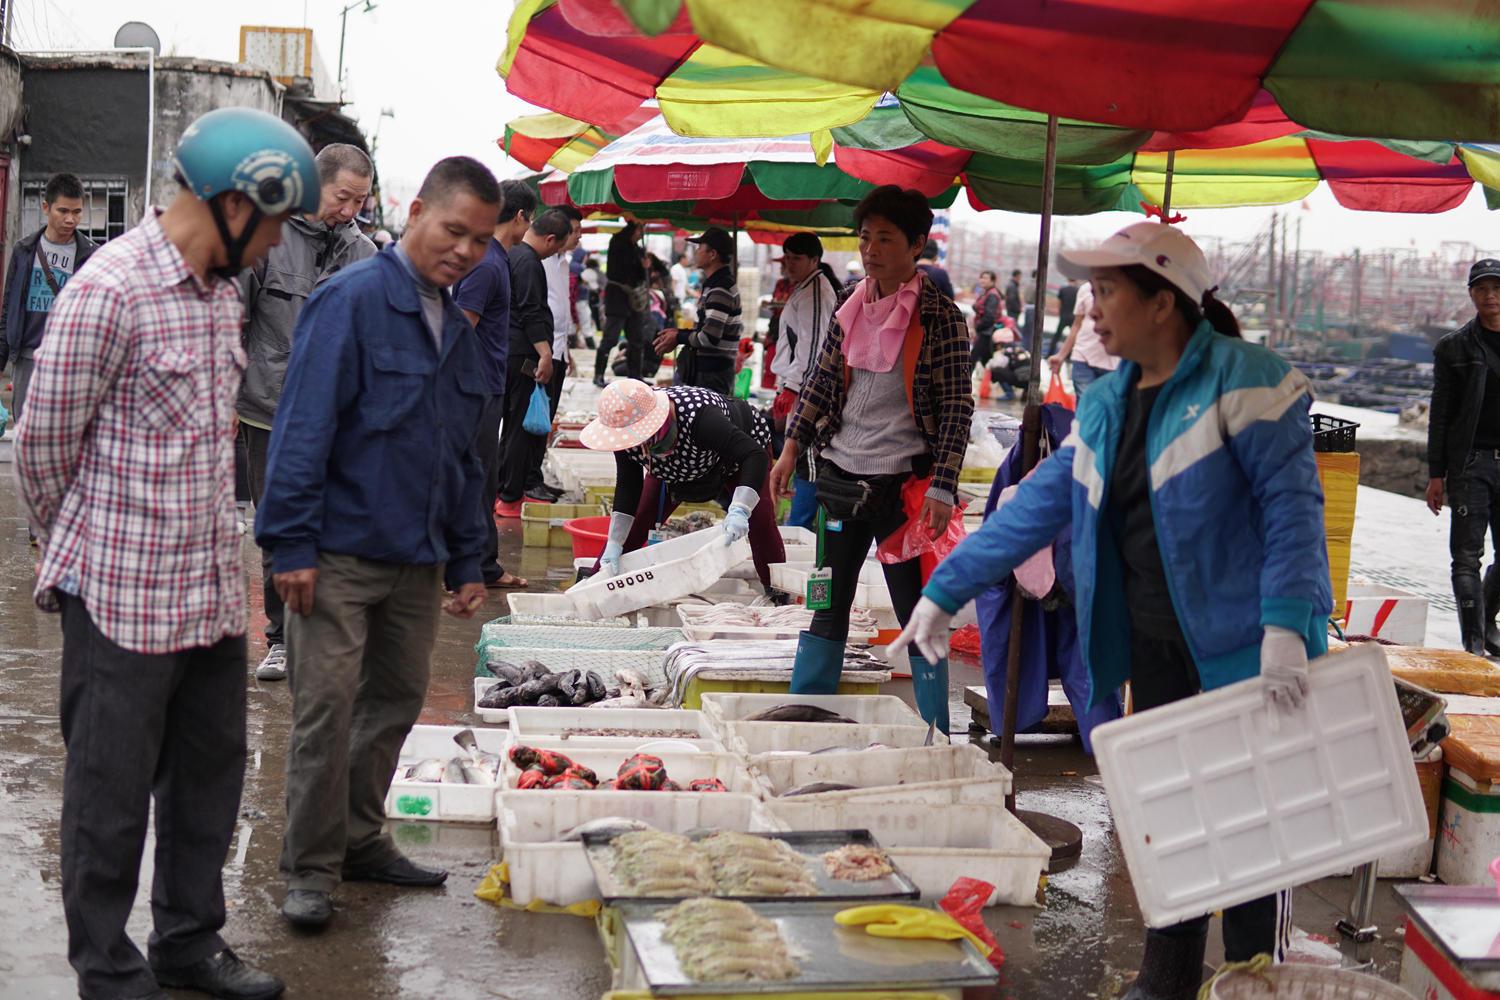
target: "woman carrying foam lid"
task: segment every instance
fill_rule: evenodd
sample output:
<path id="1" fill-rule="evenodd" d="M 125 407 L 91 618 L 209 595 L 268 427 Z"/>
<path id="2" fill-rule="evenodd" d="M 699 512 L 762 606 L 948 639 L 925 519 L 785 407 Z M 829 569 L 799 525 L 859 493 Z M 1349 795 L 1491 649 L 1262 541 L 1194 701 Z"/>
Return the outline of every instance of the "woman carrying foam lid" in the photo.
<path id="1" fill-rule="evenodd" d="M 1308 659 L 1326 653 L 1326 629 L 1332 603 L 1324 534 L 1323 499 L 1312 447 L 1308 380 L 1271 351 L 1242 340 L 1236 319 L 1212 293 L 1210 268 L 1197 244 L 1170 225 L 1141 221 L 1114 234 L 1096 249 L 1060 254 L 1063 274 L 1090 280 L 1095 293 L 1091 317 L 1104 348 L 1124 362 L 1082 394 L 1072 434 L 989 519 L 939 565 L 892 653 L 913 644 L 931 658 L 946 653 L 952 614 L 1070 526 L 1079 638 L 1092 681 L 1094 703 L 1129 680 L 1137 712 L 1260 675 L 1270 722 L 1301 709 L 1307 688 Z M 1208 923 L 1208 916 L 1148 932 L 1141 971 L 1125 1000 L 1189 1000 L 1199 989 Z M 1290 930 L 1289 891 L 1227 908 L 1223 923 L 1226 960 L 1236 963 L 1265 952 L 1280 960 Z"/>
<path id="2" fill-rule="evenodd" d="M 586 448 L 616 453 L 616 487 L 606 546 L 597 567 L 604 576 L 619 575 L 621 554 L 642 547 L 652 526 L 662 524 L 681 503 L 717 502 L 728 511 L 722 524 L 726 545 L 749 537 L 758 576 L 769 594 L 769 564 L 785 561 L 785 548 L 774 517 L 774 500 L 759 502 L 768 491 L 771 434 L 769 420 L 743 400 L 731 399 L 701 387 L 677 386 L 656 389 L 637 379 L 612 381 L 599 397 L 598 415 L 579 435 Z"/>

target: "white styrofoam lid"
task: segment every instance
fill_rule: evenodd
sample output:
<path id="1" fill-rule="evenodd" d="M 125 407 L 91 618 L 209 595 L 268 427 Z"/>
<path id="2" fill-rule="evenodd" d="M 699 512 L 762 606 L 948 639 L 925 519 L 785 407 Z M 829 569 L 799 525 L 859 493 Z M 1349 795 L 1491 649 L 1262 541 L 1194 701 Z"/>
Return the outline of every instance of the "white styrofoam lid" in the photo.
<path id="1" fill-rule="evenodd" d="M 1102 725 L 1092 733 L 1096 756 L 1143 917 L 1148 926 L 1162 927 L 1341 871 L 1427 839 L 1428 822 L 1390 674 L 1381 648 L 1372 642 L 1321 659 L 1312 665 L 1307 709 L 1282 717 L 1278 732 L 1271 731 L 1259 677 Z"/>

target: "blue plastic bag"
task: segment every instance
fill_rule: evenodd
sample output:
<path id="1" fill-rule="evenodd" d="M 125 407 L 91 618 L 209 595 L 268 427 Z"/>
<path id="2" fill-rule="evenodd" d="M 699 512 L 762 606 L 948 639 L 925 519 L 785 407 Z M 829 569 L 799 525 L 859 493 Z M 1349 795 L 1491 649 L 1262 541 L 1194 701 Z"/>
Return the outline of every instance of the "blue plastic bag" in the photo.
<path id="1" fill-rule="evenodd" d="M 550 399 L 545 388 L 539 384 L 534 388 L 523 423 L 523 430 L 530 434 L 544 436 L 550 434 L 551 428 Z"/>
<path id="2" fill-rule="evenodd" d="M 0 436 L 3 436 L 7 428 L 10 415 L 3 403 L 0 403 Z"/>

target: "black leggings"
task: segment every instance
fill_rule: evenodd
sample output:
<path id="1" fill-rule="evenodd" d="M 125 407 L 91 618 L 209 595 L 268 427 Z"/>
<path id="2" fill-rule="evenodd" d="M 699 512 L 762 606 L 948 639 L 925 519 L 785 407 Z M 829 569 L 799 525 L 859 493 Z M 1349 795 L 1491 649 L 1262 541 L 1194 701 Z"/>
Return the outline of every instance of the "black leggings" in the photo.
<path id="1" fill-rule="evenodd" d="M 832 606 L 827 610 L 815 611 L 809 631 L 814 635 L 837 642 L 847 641 L 850 615 L 860 574 L 872 542 L 884 539 L 905 525 L 906 519 L 898 504 L 894 510 L 871 519 L 857 518 L 843 520 L 839 530 L 825 529 L 824 566 L 832 568 Z M 897 564 L 881 564 L 898 620 L 904 628 L 921 595 L 922 585 L 920 558 L 916 558 Z"/>
<path id="2" fill-rule="evenodd" d="M 1133 712 L 1141 712 L 1193 696 L 1201 692 L 1201 682 L 1190 651 L 1182 637 L 1162 638 L 1134 634 L 1131 643 L 1131 684 Z M 1292 925 L 1290 913 L 1291 890 L 1276 893 L 1226 908 L 1223 914 L 1223 937 L 1226 962 L 1244 962 L 1261 953 L 1271 954 L 1277 962 L 1283 960 Z M 1210 917 L 1206 915 L 1152 931 L 1167 936 L 1198 936 L 1205 932 Z"/>

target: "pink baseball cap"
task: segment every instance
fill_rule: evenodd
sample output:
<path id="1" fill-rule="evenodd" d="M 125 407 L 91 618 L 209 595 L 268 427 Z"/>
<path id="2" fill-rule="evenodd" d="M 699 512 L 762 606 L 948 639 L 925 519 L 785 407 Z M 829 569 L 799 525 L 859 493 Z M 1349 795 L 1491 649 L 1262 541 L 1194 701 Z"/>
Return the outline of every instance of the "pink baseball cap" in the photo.
<path id="1" fill-rule="evenodd" d="M 601 393 L 598 403 L 598 416 L 580 432 L 580 440 L 587 448 L 603 451 L 620 451 L 645 443 L 661 429 L 671 411 L 671 403 L 665 390 L 656 390 L 642 381 L 634 379 L 621 379 L 611 382 Z"/>
<path id="2" fill-rule="evenodd" d="M 1215 286 L 1212 274 L 1202 251 L 1190 237 L 1172 225 L 1151 221 L 1142 221 L 1130 225 L 1110 236 L 1094 249 L 1059 252 L 1058 268 L 1064 276 L 1088 280 L 1092 268 L 1141 265 L 1164 278 L 1184 293 L 1196 304 L 1201 304 L 1204 295 Z"/>

